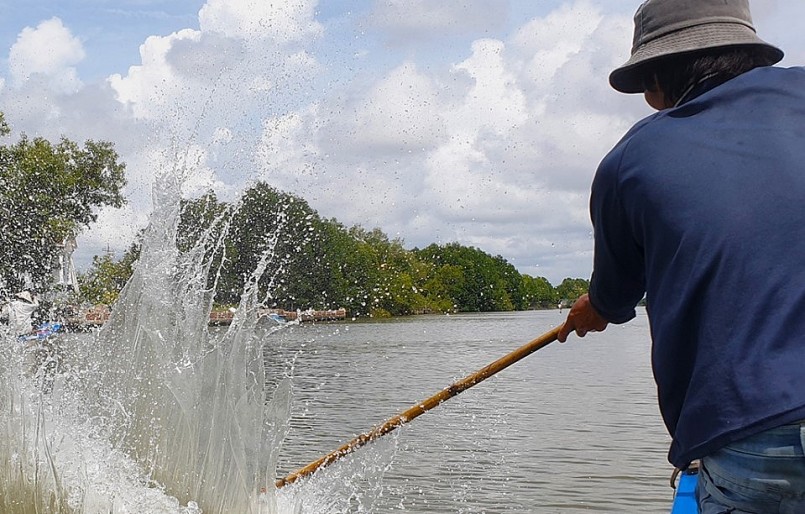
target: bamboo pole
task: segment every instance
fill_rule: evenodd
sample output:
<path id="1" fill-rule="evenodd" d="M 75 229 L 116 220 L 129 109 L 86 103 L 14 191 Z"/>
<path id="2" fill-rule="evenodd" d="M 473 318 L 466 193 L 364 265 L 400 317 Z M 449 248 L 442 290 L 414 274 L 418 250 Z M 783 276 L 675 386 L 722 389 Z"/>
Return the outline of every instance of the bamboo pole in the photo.
<path id="1" fill-rule="evenodd" d="M 332 452 L 286 476 L 277 480 L 274 485 L 279 489 L 294 482 L 300 478 L 310 475 L 319 469 L 327 466 L 374 440 L 379 438 L 430 410 L 467 389 L 477 384 L 556 340 L 560 329 L 560 325 L 483 368 L 454 383 L 436 394 L 391 418 L 367 432 L 360 435 Z"/>

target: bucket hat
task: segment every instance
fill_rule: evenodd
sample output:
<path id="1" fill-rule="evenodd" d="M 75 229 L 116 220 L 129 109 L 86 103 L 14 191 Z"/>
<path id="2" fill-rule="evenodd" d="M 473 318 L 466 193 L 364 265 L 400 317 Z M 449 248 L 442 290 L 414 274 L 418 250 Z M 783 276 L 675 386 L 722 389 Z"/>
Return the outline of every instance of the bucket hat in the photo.
<path id="1" fill-rule="evenodd" d="M 624 93 L 640 93 L 644 92 L 642 68 L 647 64 L 663 57 L 691 53 L 707 49 L 738 46 L 756 48 L 767 60 L 769 66 L 778 62 L 784 57 L 783 51 L 759 38 L 753 25 L 748 0 L 647 0 L 638 9 L 634 17 L 634 33 L 633 44 L 629 60 L 610 74 L 609 81 L 612 87 Z"/>
<path id="2" fill-rule="evenodd" d="M 34 303 L 34 300 L 30 292 L 26 291 L 18 292 L 15 296 L 24 300 L 28 302 L 29 303 Z"/>

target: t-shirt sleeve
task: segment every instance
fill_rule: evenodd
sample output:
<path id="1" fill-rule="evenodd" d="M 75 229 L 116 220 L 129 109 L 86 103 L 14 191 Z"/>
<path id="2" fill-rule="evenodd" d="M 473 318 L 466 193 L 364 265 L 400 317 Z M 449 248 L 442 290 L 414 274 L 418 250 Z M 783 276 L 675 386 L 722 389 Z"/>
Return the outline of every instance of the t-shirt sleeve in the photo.
<path id="1" fill-rule="evenodd" d="M 633 232 L 634 224 L 628 219 L 620 193 L 619 175 L 620 151 L 614 150 L 601 163 L 596 173 L 593 183 L 590 204 L 590 210 L 594 231 L 594 263 L 589 292 L 590 301 L 595 309 L 609 322 L 617 324 L 627 322 L 635 316 L 635 307 L 643 297 L 645 290 L 645 273 L 643 252 Z"/>

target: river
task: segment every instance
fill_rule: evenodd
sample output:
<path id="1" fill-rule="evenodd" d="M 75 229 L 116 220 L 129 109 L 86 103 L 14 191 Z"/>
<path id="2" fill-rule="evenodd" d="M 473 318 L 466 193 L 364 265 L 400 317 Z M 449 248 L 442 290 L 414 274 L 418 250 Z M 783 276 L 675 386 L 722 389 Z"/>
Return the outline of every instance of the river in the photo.
<path id="1" fill-rule="evenodd" d="M 562 344 L 552 344 L 372 444 L 324 471 L 333 476 L 297 486 L 310 511 L 457 513 L 543 513 L 604 512 L 669 513 L 672 493 L 667 481 L 672 470 L 665 457 L 669 440 L 656 405 L 656 392 L 650 369 L 650 345 L 647 316 L 642 310 L 632 322 Z M 278 474 L 282 476 L 330 452 L 365 431 L 511 351 L 562 322 L 565 314 L 555 310 L 511 313 L 467 314 L 290 326 L 268 336 L 265 349 L 270 378 L 285 368 L 294 377 L 291 428 L 281 450 Z"/>

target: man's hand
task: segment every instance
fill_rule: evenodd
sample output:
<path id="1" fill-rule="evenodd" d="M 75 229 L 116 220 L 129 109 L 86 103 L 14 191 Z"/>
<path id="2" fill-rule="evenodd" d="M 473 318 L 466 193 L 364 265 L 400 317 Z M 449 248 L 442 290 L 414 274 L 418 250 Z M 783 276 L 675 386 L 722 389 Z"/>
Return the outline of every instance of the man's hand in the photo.
<path id="1" fill-rule="evenodd" d="M 557 338 L 560 342 L 565 342 L 569 334 L 574 330 L 579 337 L 584 337 L 588 332 L 595 331 L 602 331 L 606 329 L 608 321 L 599 315 L 590 302 L 588 294 L 584 294 L 576 301 L 569 312 L 565 322 L 558 333 Z"/>

